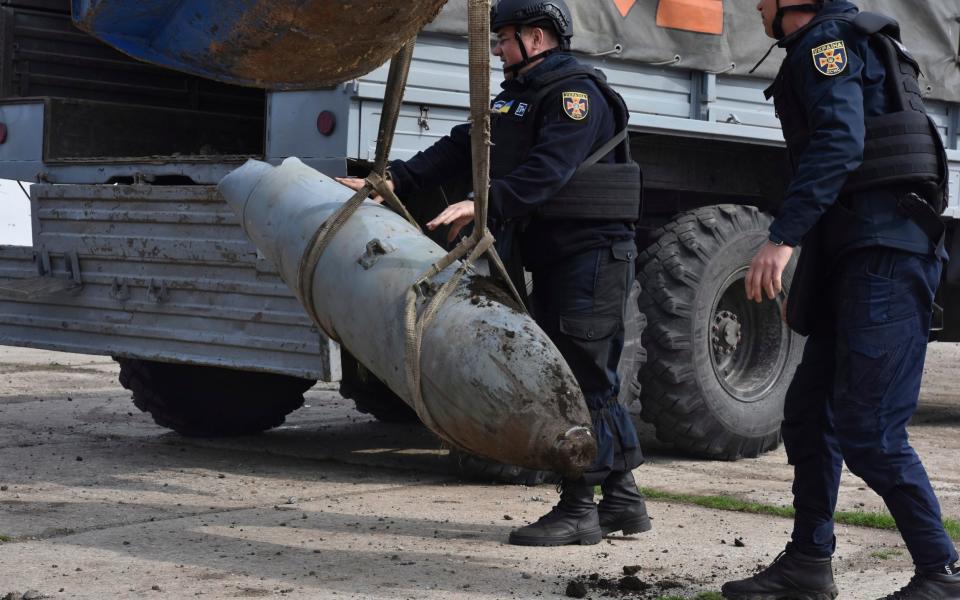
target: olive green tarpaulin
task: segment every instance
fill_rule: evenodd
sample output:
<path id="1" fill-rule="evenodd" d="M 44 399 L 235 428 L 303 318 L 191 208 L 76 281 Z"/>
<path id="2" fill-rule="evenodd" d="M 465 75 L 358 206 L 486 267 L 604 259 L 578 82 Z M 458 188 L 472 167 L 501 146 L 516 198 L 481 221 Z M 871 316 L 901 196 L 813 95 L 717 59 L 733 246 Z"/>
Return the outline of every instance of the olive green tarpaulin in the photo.
<path id="1" fill-rule="evenodd" d="M 669 68 L 722 72 L 744 77 L 772 43 L 764 34 L 755 0 L 723 0 L 723 35 L 714 35 L 659 27 L 656 22 L 661 1 L 703 6 L 712 0 L 566 0 L 574 14 L 575 25 L 574 50 L 585 53 L 605 53 L 619 45 L 623 49 L 618 59 L 648 63 L 670 63 L 679 57 Z M 923 84 L 930 99 L 960 102 L 960 64 L 957 57 L 960 44 L 960 0 L 855 0 L 860 9 L 886 13 L 901 22 L 905 44 L 920 62 L 924 72 Z M 466 34 L 466 0 L 449 0 L 447 7 L 427 31 L 459 35 Z M 771 79 L 783 58 L 782 50 L 777 49 L 754 76 Z"/>

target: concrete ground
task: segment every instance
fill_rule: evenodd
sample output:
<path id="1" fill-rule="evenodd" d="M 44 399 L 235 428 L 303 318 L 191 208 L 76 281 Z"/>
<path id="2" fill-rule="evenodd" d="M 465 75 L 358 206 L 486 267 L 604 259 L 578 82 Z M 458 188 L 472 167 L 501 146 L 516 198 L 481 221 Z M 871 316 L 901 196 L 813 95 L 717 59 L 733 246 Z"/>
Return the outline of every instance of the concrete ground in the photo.
<path id="1" fill-rule="evenodd" d="M 0 347 L 0 541 L 0 599 L 9 592 L 58 598 L 449 598 L 479 599 L 563 597 L 570 580 L 585 577 L 592 599 L 608 595 L 631 598 L 694 597 L 771 561 L 785 544 L 791 525 L 788 520 L 651 501 L 654 530 L 632 538 L 610 537 L 598 545 L 535 549 L 506 545 L 508 531 L 548 511 L 557 498 L 551 485 L 533 488 L 466 483 L 457 479 L 436 440 L 419 427 L 381 424 L 357 412 L 328 385 L 309 391 L 306 407 L 293 414 L 285 426 L 261 436 L 224 440 L 186 439 L 158 427 L 135 407 L 117 381 L 117 367 L 110 359 Z M 960 363 L 960 345 L 933 344 L 920 409 L 911 430 L 949 518 L 960 518 L 960 470 L 957 466 L 960 420 L 960 387 L 954 384 Z M 789 504 L 790 473 L 782 449 L 755 460 L 724 463 L 686 459 L 655 448 L 637 474 L 642 485 L 672 492 L 728 495 L 775 504 Z M 910 560 L 896 532 L 839 526 L 836 568 L 843 599 L 872 600 L 902 585 L 910 577 Z M 881 504 L 858 478 L 845 474 L 839 509 L 880 510 Z M 622 578 L 624 566 L 636 566 L 645 591 L 604 590 L 604 581 Z"/>

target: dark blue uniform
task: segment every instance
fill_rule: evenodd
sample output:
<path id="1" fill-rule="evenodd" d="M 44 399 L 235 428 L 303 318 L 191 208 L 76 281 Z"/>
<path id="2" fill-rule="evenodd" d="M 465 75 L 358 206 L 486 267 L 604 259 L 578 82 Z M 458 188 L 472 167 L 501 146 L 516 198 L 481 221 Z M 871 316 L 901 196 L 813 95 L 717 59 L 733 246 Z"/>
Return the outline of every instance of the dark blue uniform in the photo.
<path id="1" fill-rule="evenodd" d="M 503 89 L 493 103 L 495 118 L 491 156 L 490 220 L 501 254 L 519 253 L 523 265 L 533 276 L 532 314 L 565 357 L 582 388 L 591 412 L 599 449 L 598 461 L 585 477 L 590 484 L 599 483 L 610 470 L 627 471 L 643 462 L 637 435 L 626 409 L 617 401 L 620 383 L 616 370 L 624 342 L 623 317 L 627 295 L 632 285 L 636 252 L 632 222 L 612 220 L 544 219 L 536 215 L 571 179 L 584 161 L 617 133 L 615 114 L 595 81 L 588 77 L 575 77 L 555 83 L 542 98 L 535 93 L 540 77 L 582 67 L 568 54 L 552 54 L 526 73 L 504 82 Z M 464 124 L 409 161 L 391 163 L 391 172 L 401 196 L 437 185 L 452 178 L 469 179 L 472 168 L 469 125 Z M 613 162 L 612 152 L 600 162 Z M 520 248 L 511 246 L 518 239 Z"/>
<path id="2" fill-rule="evenodd" d="M 824 309 L 809 340 L 786 399 L 783 438 L 790 463 L 795 467 L 794 493 L 796 513 L 792 544 L 800 553 L 827 558 L 835 549 L 833 518 L 843 462 L 884 499 L 919 569 L 935 571 L 957 559 L 957 551 L 942 525 L 939 505 L 919 458 L 909 443 L 906 426 L 917 405 L 934 296 L 939 280 L 943 256 L 920 226 L 897 209 L 897 198 L 909 189 L 891 186 L 848 193 L 843 188 L 864 160 L 865 120 L 891 110 L 884 89 L 886 70 L 868 36 L 848 21 L 822 18 L 826 15 L 857 12 L 849 1 L 828 4 L 810 25 L 781 40 L 788 56 L 772 89 L 795 171 L 782 209 L 770 228 L 771 236 L 795 247 L 817 226 L 821 235 Z"/>

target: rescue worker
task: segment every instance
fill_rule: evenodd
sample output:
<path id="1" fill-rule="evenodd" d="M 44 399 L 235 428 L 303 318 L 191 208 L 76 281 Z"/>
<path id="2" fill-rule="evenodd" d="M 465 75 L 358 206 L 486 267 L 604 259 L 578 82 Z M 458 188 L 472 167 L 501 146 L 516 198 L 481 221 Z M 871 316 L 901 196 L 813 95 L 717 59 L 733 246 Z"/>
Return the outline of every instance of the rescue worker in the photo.
<path id="1" fill-rule="evenodd" d="M 528 304 L 534 317 L 565 357 L 584 392 L 599 450 L 595 464 L 580 480 L 563 480 L 559 504 L 537 522 L 510 533 L 511 544 L 538 546 L 598 543 L 605 534 L 619 531 L 629 534 L 650 530 L 651 524 L 632 472 L 643 460 L 636 431 L 625 407 L 618 402 L 619 382 L 617 367 L 624 343 L 623 317 L 637 256 L 634 227 L 639 214 L 640 168 L 631 160 L 626 129 L 628 113 L 622 98 L 608 86 L 601 72 L 584 66 L 568 53 L 573 30 L 572 14 L 563 0 L 501 0 L 491 8 L 491 30 L 497 35 L 493 53 L 503 64 L 505 83 L 492 105 L 493 113 L 489 212 L 498 250 L 507 264 L 520 262 L 532 274 L 533 290 Z M 401 197 L 438 185 L 453 175 L 467 181 L 471 172 L 470 128 L 463 124 L 429 148 L 405 162 L 390 163 L 391 184 Z M 430 230 L 449 224 L 451 240 L 475 217 L 472 199 L 452 204 L 426 225 Z M 597 509 L 592 488 L 599 484 L 604 495 Z M 362 179 L 341 179 L 354 190 L 362 187 Z M 522 278 L 514 277 L 518 287 L 525 288 Z"/>
<path id="2" fill-rule="evenodd" d="M 917 406 L 934 298 L 944 258 L 943 227 L 938 217 L 944 203 L 946 162 L 942 143 L 925 112 L 917 80 L 918 67 L 899 41 L 899 26 L 886 16 L 861 12 L 845 0 L 760 0 L 757 5 L 767 33 L 788 53 L 767 97 L 773 96 L 794 170 L 781 210 L 769 229 L 769 241 L 757 252 L 746 277 L 747 297 L 758 302 L 781 292 L 781 276 L 795 246 L 804 245 L 787 305 L 787 323 L 809 335 L 802 360 L 786 396 L 782 434 L 789 462 L 794 466 L 794 505 L 796 513 L 791 540 L 770 567 L 747 579 L 723 584 L 723 597 L 734 600 L 831 599 L 838 595 L 830 562 L 836 546 L 833 518 L 843 462 L 881 497 L 895 520 L 916 567 L 915 574 L 905 587 L 885 598 L 889 600 L 960 600 L 957 550 L 943 527 L 939 505 L 919 457 L 909 443 L 906 426 Z"/>

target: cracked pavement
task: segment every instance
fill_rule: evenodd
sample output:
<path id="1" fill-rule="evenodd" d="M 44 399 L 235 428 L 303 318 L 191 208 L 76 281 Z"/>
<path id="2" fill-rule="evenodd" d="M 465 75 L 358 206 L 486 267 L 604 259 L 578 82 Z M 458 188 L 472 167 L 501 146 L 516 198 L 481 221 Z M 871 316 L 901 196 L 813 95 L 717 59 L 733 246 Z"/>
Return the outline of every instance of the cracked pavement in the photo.
<path id="1" fill-rule="evenodd" d="M 108 358 L 0 347 L 0 540 L 0 595 L 35 590 L 51 598 L 467 598 L 471 599 L 561 597 L 570 578 L 597 573 L 604 578 L 617 578 L 627 564 L 639 566 L 638 578 L 651 584 L 666 580 L 681 586 L 662 593 L 690 598 L 702 591 L 716 591 L 725 579 L 743 576 L 776 557 L 789 535 L 790 521 L 651 501 L 654 531 L 634 537 L 610 537 L 594 547 L 526 548 L 506 545 L 508 531 L 545 513 L 557 498 L 552 486 L 526 487 L 468 483 L 458 479 L 438 442 L 419 426 L 381 424 L 359 413 L 328 384 L 315 387 L 285 425 L 262 436 L 215 440 L 186 439 L 160 428 L 136 409 L 117 381 L 118 367 Z M 650 443 L 649 462 L 635 472 L 641 485 L 679 493 L 727 495 L 774 504 L 790 504 L 790 473 L 782 449 L 757 459 L 725 463 L 688 459 Z M 960 391 L 955 384 L 960 345 L 932 344 L 920 410 L 911 431 L 949 518 L 960 518 L 960 473 L 955 458 L 960 445 Z M 843 598 L 870 600 L 901 586 L 910 576 L 909 559 L 896 532 L 839 526 L 836 571 Z M 880 510 L 880 501 L 848 472 L 844 477 L 839 509 Z M 655 589 L 632 597 L 658 597 Z"/>

